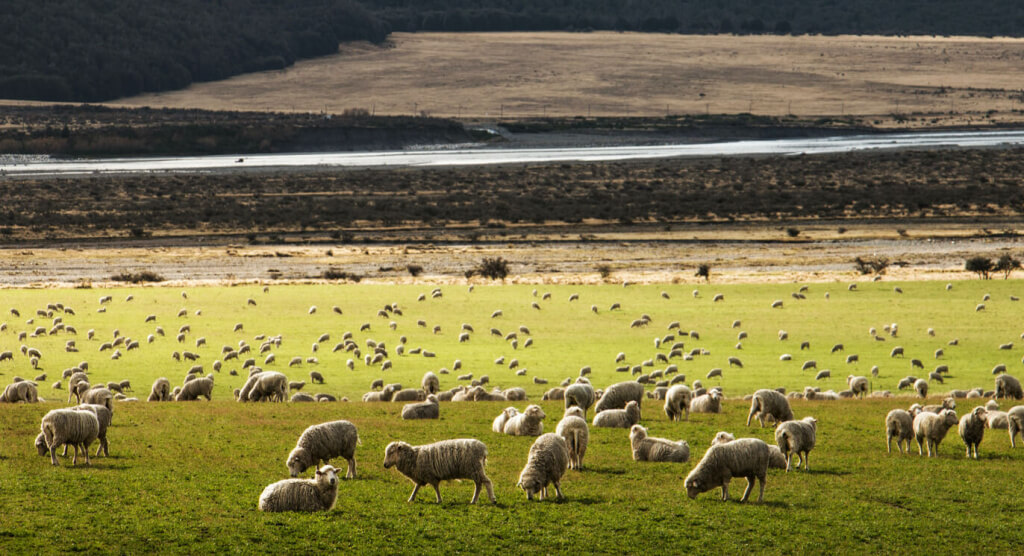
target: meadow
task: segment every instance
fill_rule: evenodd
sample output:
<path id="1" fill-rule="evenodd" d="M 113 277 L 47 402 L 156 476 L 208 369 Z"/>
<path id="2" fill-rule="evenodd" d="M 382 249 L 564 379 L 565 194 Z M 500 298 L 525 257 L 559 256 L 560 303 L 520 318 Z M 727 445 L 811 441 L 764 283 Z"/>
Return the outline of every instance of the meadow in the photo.
<path id="1" fill-rule="evenodd" d="M 860 282 L 853 292 L 842 282 L 807 284 L 806 300 L 792 298 L 800 284 L 702 285 L 671 285 L 535 286 L 475 286 L 442 286 L 443 297 L 432 298 L 432 285 L 287 285 L 184 288 L 158 287 L 111 289 L 7 289 L 0 292 L 6 327 L 0 334 L 0 351 L 14 350 L 14 360 L 0 363 L 3 382 L 47 372 L 40 405 L 0 404 L 0 552 L 221 552 L 349 550 L 428 553 L 586 550 L 591 552 L 698 551 L 924 553 L 938 546 L 957 554 L 984 547 L 1001 554 L 1019 546 L 1019 470 L 1024 452 L 1011 450 L 1005 431 L 988 431 L 978 461 L 968 461 L 953 430 L 934 459 L 886 454 L 882 423 L 888 410 L 917 400 L 896 390 L 897 380 L 911 373 L 921 377 L 939 363 L 951 367 L 946 384 L 932 384 L 933 401 L 950 389 L 993 388 L 992 367 L 1000 362 L 1019 375 L 1021 348 L 998 350 L 1024 331 L 1024 318 L 1011 298 L 1021 294 L 1019 280 L 941 282 Z M 692 451 L 690 464 L 633 463 L 625 430 L 593 429 L 583 472 L 569 471 L 563 485 L 566 501 L 529 502 L 514 486 L 532 439 L 496 435 L 490 421 L 511 402 L 443 403 L 438 422 L 402 422 L 399 403 L 356 404 L 374 378 L 416 387 L 423 373 L 463 363 L 460 373 L 487 374 L 499 388 L 522 387 L 546 411 L 545 431 L 554 431 L 562 402 L 539 402 L 542 392 L 588 365 L 595 388 L 631 378 L 614 370 L 617 352 L 633 365 L 669 350 L 654 346 L 673 320 L 699 336 L 673 339 L 708 352 L 691 360 L 671 359 L 688 379 L 721 386 L 729 399 L 718 415 L 692 415 L 688 422 L 668 423 L 659 402 L 645 401 L 642 422 L 653 435 L 689 441 Z M 143 401 L 153 380 L 162 375 L 179 385 L 191 363 L 173 361 L 171 351 L 194 350 L 208 371 L 224 345 L 258 344 L 257 334 L 284 336 L 274 364 L 260 365 L 308 382 L 303 392 L 326 392 L 355 401 L 312 404 L 238 404 L 230 393 L 244 381 L 226 366 L 216 376 L 212 403 L 116 403 L 109 458 L 94 458 L 92 467 L 51 466 L 32 446 L 42 414 L 67 402 L 66 390 L 50 390 L 62 370 L 86 359 L 93 383 L 129 379 Z M 738 399 L 760 387 L 844 389 L 846 374 L 868 374 L 874 364 L 881 369 L 871 388 L 892 391 L 901 397 L 831 402 L 792 401 L 796 416 L 817 416 L 819 433 L 810 473 L 770 471 L 764 504 L 721 503 L 716 490 L 689 501 L 681 482 L 719 429 L 772 441 L 772 430 L 744 426 L 748 403 Z M 334 510 L 320 515 L 267 515 L 255 508 L 262 487 L 287 476 L 284 459 L 305 426 L 334 419 L 348 419 L 360 427 L 359 478 L 342 483 Z M 395 471 L 382 469 L 384 445 L 399 438 L 415 444 L 456 437 L 478 437 L 489 446 L 488 473 L 494 483 L 499 505 L 468 506 L 472 483 L 443 484 L 441 506 L 425 490 L 413 504 L 405 503 L 413 485 Z M 383 373 L 358 361 L 353 372 L 343 364 L 352 354 L 330 351 L 348 330 L 363 347 L 367 338 L 387 342 L 394 368 Z M 19 339 L 16 334 L 52 323 L 35 312 L 59 301 L 76 312 L 60 316 L 79 331 Z M 114 329 L 143 343 L 116 361 L 97 347 L 112 338 Z M 515 349 L 488 329 L 510 332 L 527 327 L 534 345 Z M 408 346 L 436 352 L 437 358 L 394 354 L 401 335 Z M 33 370 L 19 349 L 21 343 L 42 351 L 41 370 Z M 896 322 L 899 336 L 876 340 L 867 330 Z M 815 384 L 813 371 L 799 370 L 808 358 L 834 375 Z M 287 368 L 290 358 L 315 356 L 320 363 Z M 518 358 L 525 377 L 493 360 Z M 468 343 L 457 342 L 462 322 L 476 329 Z M 323 373 L 325 385 L 308 385 L 309 370 Z M 402 311 L 382 319 L 377 312 L 394 302 Z M 456 386 L 455 372 L 441 375 L 442 390 Z M 646 329 L 629 326 L 644 313 L 652 318 Z M 312 345 L 323 332 L 332 335 L 314 355 Z M 182 344 L 174 338 L 183 323 L 192 327 Z M 905 359 L 888 357 L 896 344 L 905 347 Z M 64 352 L 66 340 L 76 339 L 80 352 Z M 721 379 L 704 379 L 711 368 L 724 369 Z M 728 356 L 740 357 L 743 369 L 728 367 Z M 911 358 L 923 360 L 926 370 L 911 370 Z M 158 325 L 167 333 L 145 342 Z M 959 414 L 976 405 L 961 399 Z M 733 483 L 734 498 L 745 484 L 742 479 Z M 932 357 L 939 347 L 947 352 L 940 362 Z M 859 354 L 859 363 L 844 363 L 849 354 Z M 102 313 L 98 299 L 112 296 Z M 748 333 L 736 350 L 738 332 Z M 975 311 L 987 293 L 984 311 Z"/>

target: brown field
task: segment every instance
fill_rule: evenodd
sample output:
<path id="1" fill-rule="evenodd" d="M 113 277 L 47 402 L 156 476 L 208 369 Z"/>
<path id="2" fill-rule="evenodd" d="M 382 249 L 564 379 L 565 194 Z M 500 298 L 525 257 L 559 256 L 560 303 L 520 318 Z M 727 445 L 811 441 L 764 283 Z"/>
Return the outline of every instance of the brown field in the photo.
<path id="1" fill-rule="evenodd" d="M 598 32 L 594 33 L 395 33 L 384 48 L 361 43 L 343 45 L 338 55 L 301 62 L 286 70 L 239 76 L 225 81 L 198 84 L 181 91 L 144 95 L 120 101 L 117 105 L 245 110 L 339 112 L 356 107 L 391 116 L 425 113 L 435 116 L 480 119 L 591 116 L 659 116 L 667 114 L 750 113 L 761 115 L 856 116 L 865 124 L 894 125 L 893 113 L 913 117 L 901 126 L 956 125 L 1024 121 L 1024 97 L 1019 69 L 1024 66 L 1024 39 L 954 37 L 699 36 Z"/>

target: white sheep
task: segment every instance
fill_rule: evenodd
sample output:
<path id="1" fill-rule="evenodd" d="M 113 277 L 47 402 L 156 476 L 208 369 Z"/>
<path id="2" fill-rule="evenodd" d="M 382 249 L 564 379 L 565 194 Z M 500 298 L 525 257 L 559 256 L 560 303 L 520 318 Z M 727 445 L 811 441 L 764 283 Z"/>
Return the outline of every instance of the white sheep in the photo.
<path id="1" fill-rule="evenodd" d="M 1016 399 L 1020 399 L 1024 398 L 1024 391 L 1019 380 L 1011 375 L 1005 374 L 998 376 L 995 380 L 995 398 L 1007 397 Z"/>
<path id="2" fill-rule="evenodd" d="M 786 472 L 790 471 L 792 467 L 792 454 L 797 454 L 800 460 L 796 467 L 803 467 L 804 471 L 809 471 L 809 452 L 814 448 L 816 441 L 816 428 L 817 420 L 813 417 L 806 417 L 801 420 L 792 420 L 781 423 L 775 431 L 775 437 L 777 445 L 786 457 Z"/>
<path id="3" fill-rule="evenodd" d="M 356 447 L 360 442 L 357 429 L 351 422 L 344 420 L 337 420 L 309 426 L 300 436 L 295 447 L 289 455 L 286 461 L 286 465 L 292 477 L 296 477 L 310 466 L 316 466 L 322 461 L 326 464 L 331 459 L 338 457 L 346 458 L 348 465 L 346 478 L 353 480 L 356 476 L 356 464 L 355 455 Z"/>
<path id="4" fill-rule="evenodd" d="M 919 379 L 914 382 L 913 386 L 916 392 L 919 397 L 924 398 L 927 396 L 928 388 L 928 382 L 924 379 Z"/>
<path id="5" fill-rule="evenodd" d="M 690 409 L 690 405 L 692 398 L 692 393 L 688 386 L 684 384 L 676 384 L 668 389 L 665 395 L 665 401 L 664 410 L 667 416 L 670 421 L 688 420 L 688 416 Z"/>
<path id="6" fill-rule="evenodd" d="M 926 442 L 928 457 L 937 456 L 939 445 L 945 436 L 949 428 L 958 424 L 958 420 L 955 411 L 947 409 L 938 414 L 922 412 L 915 417 L 913 425 L 916 440 L 919 446 L 919 455 L 923 455 Z"/>
<path id="7" fill-rule="evenodd" d="M 606 410 L 615 409 L 621 409 L 625 407 L 629 401 L 635 401 L 638 406 L 642 405 L 642 401 L 644 396 L 644 386 L 638 382 L 634 381 L 627 381 L 614 384 L 608 387 L 601 398 L 596 402 L 595 410 L 599 413 Z"/>
<path id="8" fill-rule="evenodd" d="M 439 401 L 436 395 L 430 394 L 425 401 L 406 405 L 402 409 L 401 417 L 405 420 L 424 419 L 439 419 Z"/>
<path id="9" fill-rule="evenodd" d="M 439 379 L 435 373 L 427 371 L 421 381 L 421 388 L 428 394 L 437 394 L 440 390 Z"/>
<path id="10" fill-rule="evenodd" d="M 442 502 L 438 484 L 443 480 L 462 479 L 474 480 L 475 490 L 470 503 L 475 504 L 479 497 L 481 486 L 485 487 L 490 500 L 495 503 L 492 483 L 484 471 L 487 455 L 486 444 L 475 439 L 457 439 L 442 441 L 420 446 L 413 446 L 403 442 L 392 442 L 385 449 L 384 467 L 387 469 L 393 466 L 416 485 L 407 501 L 413 502 L 420 487 L 429 484 L 435 489 L 437 503 Z"/>
<path id="11" fill-rule="evenodd" d="M 589 383 L 582 382 L 578 382 L 568 386 L 565 391 L 564 398 L 564 407 L 567 409 L 574 406 L 580 407 L 584 412 L 584 419 L 590 407 L 594 404 L 595 398 L 595 392 L 593 388 Z"/>
<path id="12" fill-rule="evenodd" d="M 519 413 L 515 407 L 507 407 L 492 421 L 492 430 L 497 433 L 501 434 L 504 433 L 504 428 L 509 419 L 510 419 Z"/>
<path id="13" fill-rule="evenodd" d="M 589 441 L 589 431 L 584 412 L 578 407 L 566 408 L 563 418 L 556 427 L 556 434 L 561 435 L 566 442 L 569 453 L 569 469 L 582 470 L 582 463 Z"/>
<path id="14" fill-rule="evenodd" d="M 760 483 L 759 502 L 763 499 L 767 470 L 771 459 L 769 446 L 763 440 L 752 438 L 742 438 L 722 444 L 711 446 L 700 461 L 687 476 L 684 483 L 689 498 L 694 499 L 699 494 L 721 486 L 722 492 L 722 500 L 728 500 L 728 484 L 734 476 L 747 478 L 748 485 L 741 499 L 742 503 L 748 499 L 756 480 Z"/>
<path id="15" fill-rule="evenodd" d="M 596 414 L 592 422 L 593 427 L 614 428 L 623 428 L 628 429 L 639 422 L 641 418 L 641 411 L 638 403 L 631 400 L 626 405 L 625 409 L 609 409 Z"/>
<path id="16" fill-rule="evenodd" d="M 966 447 L 966 457 L 971 458 L 973 453 L 973 458 L 977 459 L 977 452 L 978 446 L 983 438 L 986 425 L 987 411 L 984 406 L 978 406 L 960 419 L 958 429 L 959 434 Z"/>
<path id="17" fill-rule="evenodd" d="M 109 446 L 107 436 L 107 431 L 110 425 L 112 417 L 112 413 L 110 409 L 103 405 L 91 404 L 83 404 L 70 409 L 78 411 L 87 411 L 91 412 L 97 416 L 99 427 L 97 437 L 99 444 L 95 456 L 99 457 L 101 450 L 105 456 L 109 457 Z M 64 452 L 62 455 L 66 455 L 67 446 L 65 443 Z"/>
<path id="18" fill-rule="evenodd" d="M 311 479 L 286 479 L 269 485 L 264 489 L 259 498 L 258 507 L 261 511 L 276 512 L 287 511 L 302 511 L 306 512 L 327 511 L 332 509 L 336 500 L 339 481 L 336 468 L 326 465 L 316 470 L 315 477 Z"/>
<path id="19" fill-rule="evenodd" d="M 69 444 L 74 448 L 73 466 L 77 464 L 79 449 L 85 456 L 87 465 L 91 465 L 88 452 L 89 447 L 97 438 L 99 434 L 99 421 L 95 413 L 88 411 L 78 411 L 71 409 L 55 409 L 47 413 L 41 420 L 41 432 L 45 446 L 49 452 L 52 465 L 58 465 L 56 450 L 58 446 Z"/>
<path id="20" fill-rule="evenodd" d="M 504 434 L 515 436 L 540 436 L 543 432 L 543 420 L 546 416 L 541 407 L 537 405 L 530 405 L 524 411 L 509 418 L 505 424 L 503 430 Z"/>
<path id="21" fill-rule="evenodd" d="M 560 481 L 566 470 L 569 460 L 569 456 L 567 444 L 563 437 L 555 433 L 546 433 L 537 438 L 530 448 L 527 461 L 520 475 L 516 486 L 523 489 L 527 493 L 528 499 L 532 500 L 535 494 L 539 494 L 539 499 L 547 497 L 547 485 L 553 483 L 558 499 L 564 499 L 560 489 Z"/>
<path id="22" fill-rule="evenodd" d="M 639 424 L 631 426 L 629 437 L 634 461 L 669 462 L 687 462 L 690 454 L 690 446 L 685 440 L 673 441 L 663 438 L 649 437 L 647 429 Z"/>
<path id="23" fill-rule="evenodd" d="M 847 379 L 849 388 L 855 396 L 862 398 L 868 393 L 869 387 L 869 382 L 867 377 L 861 376 L 849 375 Z"/>
<path id="24" fill-rule="evenodd" d="M 906 443 L 906 450 L 909 454 L 910 446 L 910 442 L 914 437 L 913 423 L 914 417 L 910 412 L 902 409 L 893 409 L 887 415 L 885 421 L 887 448 L 887 452 L 891 454 L 891 442 L 894 437 L 897 441 L 897 446 L 901 454 L 904 453 L 903 446 L 904 440 Z"/>
<path id="25" fill-rule="evenodd" d="M 691 400 L 690 407 L 690 412 L 699 413 L 720 413 L 721 409 L 720 403 L 722 398 L 721 393 L 717 390 L 713 390 L 708 393 L 696 396 Z"/>
<path id="26" fill-rule="evenodd" d="M 755 392 L 751 401 L 751 406 L 746 423 L 749 427 L 752 418 L 756 416 L 762 428 L 765 426 L 765 419 L 770 417 L 779 423 L 793 419 L 793 413 L 785 396 L 776 390 L 764 389 L 760 389 Z"/>
<path id="27" fill-rule="evenodd" d="M 200 396 L 205 397 L 208 401 L 212 399 L 212 390 L 214 383 L 211 375 L 195 379 L 185 383 L 181 388 L 180 392 L 175 397 L 175 401 L 196 401 Z"/>
<path id="28" fill-rule="evenodd" d="M 1015 440 L 1018 433 L 1022 433 L 1022 437 L 1024 437 L 1024 406 L 1015 406 L 1006 412 L 1007 427 L 1010 437 L 1011 447 L 1016 447 Z"/>

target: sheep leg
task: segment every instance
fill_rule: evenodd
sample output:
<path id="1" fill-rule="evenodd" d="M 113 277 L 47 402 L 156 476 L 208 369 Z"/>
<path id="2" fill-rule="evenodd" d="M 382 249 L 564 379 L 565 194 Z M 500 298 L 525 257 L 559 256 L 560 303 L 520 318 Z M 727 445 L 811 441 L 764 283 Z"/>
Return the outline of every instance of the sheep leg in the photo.
<path id="1" fill-rule="evenodd" d="M 68 445 L 66 444 L 64 444 L 63 449 L 61 456 L 64 457 L 66 457 L 68 449 Z"/>
<path id="2" fill-rule="evenodd" d="M 57 444 L 55 443 L 48 448 L 50 448 L 51 464 L 55 466 L 59 465 L 56 456 L 56 452 Z"/>
<path id="3" fill-rule="evenodd" d="M 435 491 L 436 497 L 436 501 L 439 505 L 442 501 L 439 489 L 439 483 L 435 483 L 432 485 Z M 473 499 L 470 503 L 475 503 L 478 492 L 475 492 Z M 477 487 L 477 491 L 480 489 Z"/>
<path id="4" fill-rule="evenodd" d="M 346 479 L 356 479 L 356 462 L 354 458 L 348 458 L 348 467 L 346 475 Z"/>
<path id="5" fill-rule="evenodd" d="M 553 483 L 553 484 L 556 491 L 557 497 L 560 500 L 564 500 L 564 497 L 560 490 L 560 482 L 557 481 Z"/>
<path id="6" fill-rule="evenodd" d="M 408 502 L 413 502 L 416 496 L 421 485 L 417 483 L 415 485 L 414 483 L 414 488 L 411 495 L 408 500 Z"/>
<path id="7" fill-rule="evenodd" d="M 924 451 L 923 442 L 922 443 L 923 438 L 917 438 L 917 442 L 919 447 L 919 456 L 920 456 L 924 455 Z"/>
<path id="8" fill-rule="evenodd" d="M 891 442 L 892 436 L 891 434 L 887 434 L 887 453 L 891 454 Z"/>
<path id="9" fill-rule="evenodd" d="M 77 464 L 77 460 L 79 448 L 79 444 L 74 444 L 73 447 L 74 452 L 73 461 L 73 466 Z"/>
<path id="10" fill-rule="evenodd" d="M 766 474 L 763 474 L 757 477 L 759 483 L 760 488 L 759 491 L 759 496 L 757 502 L 760 503 L 763 501 L 763 496 L 765 488 L 766 480 Z M 751 483 L 752 485 L 752 480 Z"/>
<path id="11" fill-rule="evenodd" d="M 801 460 L 801 464 L 804 470 L 805 471 L 809 471 L 809 452 L 805 451 Z"/>
<path id="12" fill-rule="evenodd" d="M 792 468 L 791 462 L 792 458 L 792 452 L 787 451 L 785 455 L 786 461 L 786 472 L 788 473 Z"/>
<path id="13" fill-rule="evenodd" d="M 753 406 L 750 411 L 747 418 L 746 425 L 748 428 L 753 417 L 758 410 L 759 409 L 757 406 Z M 763 423 L 762 426 L 763 428 Z"/>
<path id="14" fill-rule="evenodd" d="M 744 492 L 743 496 L 741 497 L 740 502 L 745 502 L 748 500 L 749 496 L 753 489 L 756 480 L 754 476 L 748 476 L 747 479 L 748 483 L 747 487 Z"/>
<path id="15" fill-rule="evenodd" d="M 91 465 L 91 463 L 88 450 L 88 445 L 84 443 L 82 443 L 81 448 L 82 453 L 85 457 L 86 461 L 86 465 L 92 466 Z"/>
<path id="16" fill-rule="evenodd" d="M 492 503 L 496 503 L 496 499 L 494 495 L 492 482 L 485 475 L 482 482 L 487 492 L 489 498 Z"/>
<path id="17" fill-rule="evenodd" d="M 729 479 L 726 479 L 723 483 L 721 487 L 722 493 L 722 500 L 727 502 L 728 498 L 728 487 Z"/>

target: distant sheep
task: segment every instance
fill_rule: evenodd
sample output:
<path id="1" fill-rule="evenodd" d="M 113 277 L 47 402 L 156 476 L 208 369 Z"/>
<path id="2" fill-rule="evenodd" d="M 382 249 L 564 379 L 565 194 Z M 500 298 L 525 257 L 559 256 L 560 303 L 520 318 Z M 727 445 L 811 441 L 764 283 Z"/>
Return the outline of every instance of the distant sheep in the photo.
<path id="1" fill-rule="evenodd" d="M 428 394 L 437 394 L 440 390 L 439 379 L 435 373 L 427 371 L 421 381 L 421 388 Z"/>
<path id="2" fill-rule="evenodd" d="M 918 396 L 922 398 L 926 398 L 928 391 L 928 382 L 923 379 L 918 379 L 914 384 L 914 388 Z"/>
<path id="3" fill-rule="evenodd" d="M 148 401 L 153 402 L 170 401 L 170 382 L 165 378 L 162 377 L 155 380 L 152 386 Z"/>
<path id="4" fill-rule="evenodd" d="M 497 433 L 503 434 L 505 425 L 512 417 L 518 415 L 519 411 L 514 407 L 507 407 L 492 421 L 492 430 Z"/>
<path id="5" fill-rule="evenodd" d="M 849 388 L 855 396 L 862 398 L 868 393 L 869 385 L 869 381 L 867 377 L 861 376 L 849 375 L 847 378 Z"/>
<path id="6" fill-rule="evenodd" d="M 7 403 L 16 403 L 20 402 L 29 403 L 35 403 L 39 401 L 37 389 L 37 385 L 33 382 L 29 381 L 17 381 L 8 385 L 0 395 L 0 402 Z"/>
<path id="7" fill-rule="evenodd" d="M 575 406 L 566 409 L 565 415 L 556 428 L 556 434 L 562 436 L 567 445 L 569 456 L 568 469 L 582 470 L 582 463 L 589 441 L 589 429 L 582 410 Z"/>
<path id="8" fill-rule="evenodd" d="M 913 426 L 916 440 L 919 446 L 919 455 L 923 455 L 926 443 L 928 457 L 938 456 L 938 446 L 944 438 L 949 428 L 958 424 L 958 420 L 955 411 L 947 409 L 938 414 L 923 412 L 917 415 L 914 419 Z"/>
<path id="9" fill-rule="evenodd" d="M 434 488 L 438 504 L 442 501 L 438 485 L 442 480 L 463 479 L 474 480 L 475 488 L 470 504 L 476 504 L 482 486 L 486 487 L 487 493 L 492 503 L 495 502 L 492 483 L 485 473 L 484 468 L 487 456 L 486 444 L 474 439 L 458 439 L 441 441 L 426 445 L 413 446 L 403 442 L 392 442 L 386 447 L 384 465 L 385 469 L 396 467 L 398 471 L 411 480 L 415 486 L 408 501 L 413 502 L 420 487 L 429 484 Z"/>
<path id="10" fill-rule="evenodd" d="M 743 438 L 710 447 L 701 460 L 687 476 L 684 482 L 688 497 L 694 499 L 699 494 L 721 486 L 722 492 L 722 500 L 728 500 L 728 485 L 732 477 L 745 477 L 748 481 L 748 485 L 740 501 L 745 503 L 752 491 L 756 480 L 760 483 L 758 502 L 762 502 L 767 472 L 771 457 L 769 446 L 762 440 L 751 438 Z"/>
<path id="11" fill-rule="evenodd" d="M 324 377 L 320 372 L 316 371 L 311 371 L 309 374 L 311 384 L 324 384 Z"/>
<path id="12" fill-rule="evenodd" d="M 1024 391 L 1019 380 L 1011 375 L 1004 374 L 999 376 L 995 380 L 995 397 L 999 398 L 1008 397 L 1006 398 L 1020 399 L 1024 398 Z"/>
<path id="13" fill-rule="evenodd" d="M 291 511 L 301 511 L 305 512 L 328 511 L 332 509 L 336 500 L 339 481 L 336 468 L 326 465 L 316 471 L 314 478 L 310 479 L 286 479 L 267 486 L 260 495 L 257 507 L 262 511 L 272 512 Z"/>
<path id="14" fill-rule="evenodd" d="M 560 481 L 566 470 L 569 462 L 568 446 L 562 436 L 554 433 L 549 433 L 539 436 L 530 448 L 527 461 L 519 477 L 517 487 L 521 488 L 527 493 L 528 499 L 532 500 L 535 494 L 539 494 L 539 499 L 547 497 L 547 486 L 550 482 L 554 487 L 559 500 L 564 498 L 560 489 Z"/>
<path id="15" fill-rule="evenodd" d="M 781 423 L 776 430 L 775 435 L 776 443 L 786 458 L 786 472 L 792 470 L 792 455 L 796 453 L 800 460 L 797 467 L 803 467 L 804 471 L 809 471 L 809 452 L 814 448 L 816 441 L 816 428 L 817 420 L 813 417 L 806 417 L 801 420 L 792 420 Z"/>
<path id="16" fill-rule="evenodd" d="M 597 413 L 594 418 L 592 424 L 595 427 L 612 428 L 623 428 L 628 429 L 639 422 L 641 418 L 641 413 L 639 404 L 631 400 L 626 405 L 625 409 L 610 409 Z"/>
<path id="17" fill-rule="evenodd" d="M 748 427 L 752 418 L 756 417 L 763 428 L 765 425 L 765 420 L 768 416 L 772 418 L 778 423 L 788 421 L 793 419 L 793 414 L 788 402 L 784 395 L 775 390 L 761 389 L 755 392 L 752 399 L 750 411 L 746 423 Z"/>
<path id="18" fill-rule="evenodd" d="M 631 426 L 629 438 L 634 461 L 671 462 L 685 462 L 689 460 L 690 448 L 686 441 L 672 441 L 667 439 L 655 437 L 649 437 L 647 429 L 639 424 Z"/>

